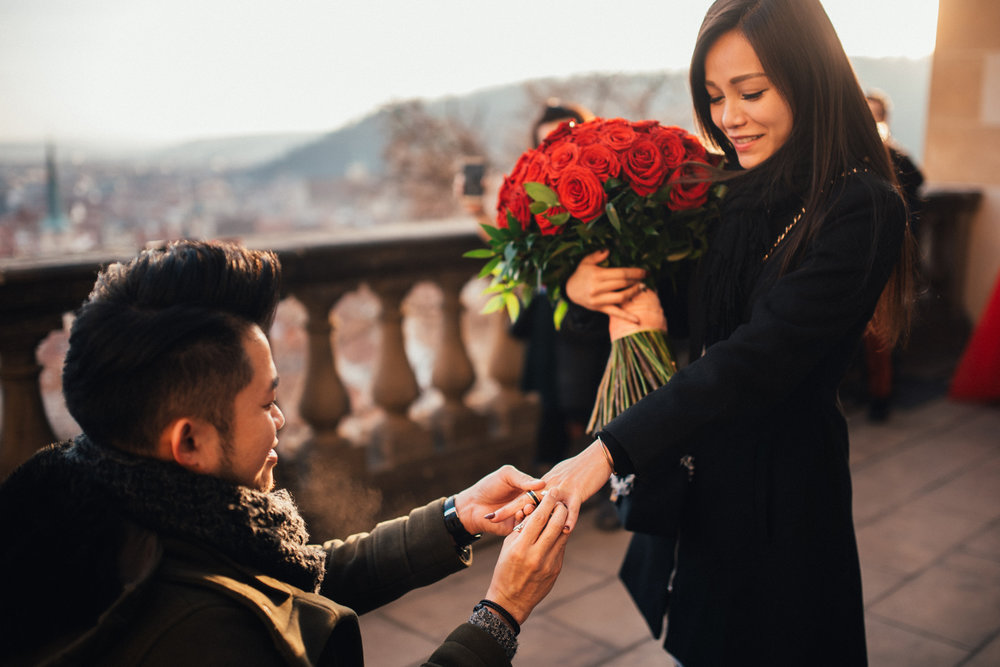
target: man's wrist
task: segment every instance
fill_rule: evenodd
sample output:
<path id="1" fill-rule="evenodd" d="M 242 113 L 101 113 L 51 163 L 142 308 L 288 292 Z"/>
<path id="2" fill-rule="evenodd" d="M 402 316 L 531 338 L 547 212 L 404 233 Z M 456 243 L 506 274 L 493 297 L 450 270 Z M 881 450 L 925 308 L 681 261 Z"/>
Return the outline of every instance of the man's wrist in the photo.
<path id="1" fill-rule="evenodd" d="M 483 535 L 480 533 L 470 533 L 464 526 L 459 518 L 457 509 L 455 503 L 455 496 L 449 496 L 444 503 L 444 518 L 445 526 L 458 548 L 463 548 L 467 547 L 479 539 Z"/>
<path id="2" fill-rule="evenodd" d="M 481 603 L 476 605 L 468 622 L 478 627 L 491 636 L 504 650 L 508 659 L 512 659 L 518 647 L 517 636 L 512 626 L 498 614 L 488 607 Z"/>

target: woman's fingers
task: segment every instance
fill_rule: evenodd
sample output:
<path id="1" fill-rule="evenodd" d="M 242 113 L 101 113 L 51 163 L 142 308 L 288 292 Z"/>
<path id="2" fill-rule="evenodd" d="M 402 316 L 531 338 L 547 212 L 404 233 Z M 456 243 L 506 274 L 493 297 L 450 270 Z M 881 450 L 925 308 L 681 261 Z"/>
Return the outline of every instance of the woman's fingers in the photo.
<path id="1" fill-rule="evenodd" d="M 566 507 L 561 501 L 562 495 L 558 488 L 549 491 L 539 504 L 522 523 L 515 527 L 515 531 L 519 531 L 522 539 L 535 543 L 551 527 L 546 542 L 552 542 L 556 536 L 564 531 L 568 514 Z"/>

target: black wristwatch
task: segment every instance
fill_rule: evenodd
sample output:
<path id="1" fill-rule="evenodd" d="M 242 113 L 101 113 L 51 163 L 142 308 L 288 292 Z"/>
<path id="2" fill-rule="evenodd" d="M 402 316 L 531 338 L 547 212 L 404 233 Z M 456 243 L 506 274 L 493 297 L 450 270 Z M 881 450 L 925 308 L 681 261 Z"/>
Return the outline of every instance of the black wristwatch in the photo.
<path id="1" fill-rule="evenodd" d="M 482 536 L 482 533 L 473 534 L 468 532 L 460 521 L 455 504 L 455 496 L 449 496 L 444 503 L 444 520 L 446 528 L 454 540 L 457 547 L 464 548 L 472 544 Z"/>

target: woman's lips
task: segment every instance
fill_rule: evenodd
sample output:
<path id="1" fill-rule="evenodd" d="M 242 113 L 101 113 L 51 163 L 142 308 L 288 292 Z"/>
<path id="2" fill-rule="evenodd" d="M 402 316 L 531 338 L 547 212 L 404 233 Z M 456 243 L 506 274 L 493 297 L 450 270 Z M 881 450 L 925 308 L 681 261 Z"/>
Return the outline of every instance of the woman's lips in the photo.
<path id="1" fill-rule="evenodd" d="M 764 135 L 753 135 L 751 136 L 731 137 L 730 139 L 734 147 L 737 151 L 746 150 L 755 142 Z"/>

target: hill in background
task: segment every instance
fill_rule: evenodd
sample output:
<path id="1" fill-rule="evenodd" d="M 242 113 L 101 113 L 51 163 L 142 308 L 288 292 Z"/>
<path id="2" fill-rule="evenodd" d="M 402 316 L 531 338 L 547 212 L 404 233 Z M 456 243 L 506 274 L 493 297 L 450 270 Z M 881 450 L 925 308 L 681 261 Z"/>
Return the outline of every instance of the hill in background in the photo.
<path id="1" fill-rule="evenodd" d="M 438 117 L 451 119 L 477 134 L 494 169 L 505 171 L 527 146 L 530 127 L 546 98 L 553 97 L 582 104 L 601 117 L 656 118 L 663 123 L 693 129 L 686 71 L 661 71 L 647 73 L 610 75 L 592 74 L 563 79 L 542 79 L 483 90 L 465 96 L 444 98 L 423 103 L 427 112 Z M 386 130 L 387 108 L 383 108 L 356 122 L 298 146 L 284 155 L 250 169 L 253 175 L 265 179 L 280 176 L 308 178 L 342 178 L 357 170 L 370 174 L 383 174 L 385 166 L 383 160 L 388 134 Z M 878 88 L 890 96 L 894 105 L 890 121 L 895 138 L 919 163 L 922 156 L 931 60 L 856 58 L 853 62 L 863 88 Z"/>

